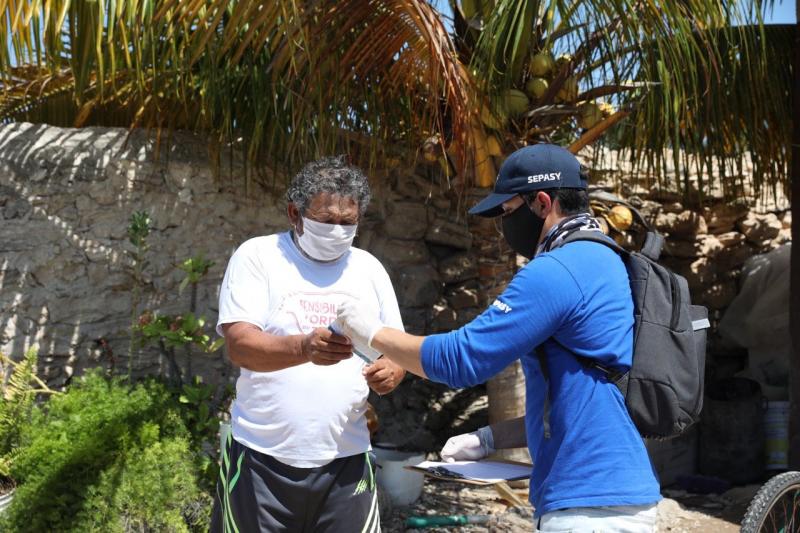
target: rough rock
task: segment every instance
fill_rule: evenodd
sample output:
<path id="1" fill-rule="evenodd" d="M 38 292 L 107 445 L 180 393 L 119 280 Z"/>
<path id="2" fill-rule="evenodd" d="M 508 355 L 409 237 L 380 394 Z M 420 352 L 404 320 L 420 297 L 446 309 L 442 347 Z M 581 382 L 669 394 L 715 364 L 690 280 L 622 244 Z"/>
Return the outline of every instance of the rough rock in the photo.
<path id="1" fill-rule="evenodd" d="M 459 327 L 473 320 L 485 310 L 479 307 L 471 307 L 469 308 L 459 309 L 457 315 L 457 320 Z"/>
<path id="2" fill-rule="evenodd" d="M 691 240 L 682 240 L 666 239 L 664 249 L 664 255 L 684 259 L 703 257 L 713 258 L 721 252 L 724 248 L 719 239 L 713 235 L 699 235 Z"/>
<path id="3" fill-rule="evenodd" d="M 748 206 L 743 202 L 734 202 L 730 203 L 723 203 L 714 205 L 705 209 L 703 214 L 706 220 L 709 232 L 713 234 L 717 234 L 729 232 L 734 230 L 737 222 L 748 214 L 749 210 Z"/>
<path id="4" fill-rule="evenodd" d="M 479 301 L 478 293 L 477 289 L 462 286 L 458 286 L 446 291 L 445 296 L 448 302 L 453 309 L 459 310 L 465 308 L 477 306 Z"/>
<path id="5" fill-rule="evenodd" d="M 457 222 L 436 218 L 430 225 L 425 235 L 425 240 L 430 243 L 443 245 L 464 250 L 468 250 L 472 244 L 472 236 L 465 222 Z"/>
<path id="6" fill-rule="evenodd" d="M 687 210 L 680 213 L 665 213 L 659 214 L 656 218 L 655 224 L 657 229 L 670 235 L 677 238 L 690 236 L 707 233 L 707 226 L 704 217 L 692 211 Z"/>
<path id="7" fill-rule="evenodd" d="M 714 283 L 706 286 L 692 297 L 693 303 L 707 306 L 710 309 L 725 309 L 737 295 L 737 284 L 731 280 L 727 280 L 718 283 Z"/>
<path id="8" fill-rule="evenodd" d="M 690 241 L 671 239 L 666 239 L 663 250 L 663 255 L 666 256 L 685 259 L 698 257 L 698 247 L 696 241 Z"/>
<path id="9" fill-rule="evenodd" d="M 736 231 L 732 231 L 716 235 L 717 240 L 718 240 L 724 249 L 735 247 L 740 245 L 744 243 L 745 239 L 744 235 Z"/>
<path id="10" fill-rule="evenodd" d="M 376 239 L 369 250 L 372 253 L 385 265 L 391 265 L 393 269 L 398 266 L 427 263 L 430 259 L 430 253 L 422 240 L 411 241 L 394 239 Z"/>
<path id="11" fill-rule="evenodd" d="M 686 278 L 690 288 L 696 290 L 701 287 L 714 281 L 716 271 L 715 264 L 708 257 L 702 257 L 695 259 L 682 259 L 664 258 L 662 261 L 663 264 L 678 274 Z"/>
<path id="12" fill-rule="evenodd" d="M 428 332 L 428 321 L 429 309 L 427 308 L 401 306 L 400 309 L 405 331 L 412 334 L 423 335 Z"/>
<path id="13" fill-rule="evenodd" d="M 400 306 L 430 306 L 438 300 L 442 286 L 438 272 L 429 264 L 405 266 L 395 270 L 393 282 Z"/>
<path id="14" fill-rule="evenodd" d="M 737 269 L 743 265 L 746 260 L 754 254 L 754 250 L 753 246 L 745 242 L 740 242 L 739 244 L 727 246 L 716 255 L 715 260 L 717 270 L 721 272 L 729 270 Z"/>
<path id="15" fill-rule="evenodd" d="M 756 214 L 751 212 L 743 219 L 737 222 L 737 227 L 744 235 L 747 240 L 755 244 L 759 244 L 764 241 L 773 239 L 777 237 L 783 227 L 782 223 L 775 214 L 769 213 L 764 215 Z"/>
<path id="16" fill-rule="evenodd" d="M 664 204 L 663 205 L 663 211 L 666 213 L 674 213 L 678 214 L 684 211 L 683 205 L 679 202 L 669 202 Z"/>
<path id="17" fill-rule="evenodd" d="M 770 246 L 773 249 L 792 241 L 792 237 L 791 228 L 783 228 L 780 232 L 776 238 L 771 241 Z"/>
<path id="18" fill-rule="evenodd" d="M 396 180 L 395 191 L 400 197 L 424 201 L 434 196 L 438 195 L 440 188 L 437 184 L 430 180 L 412 174 L 410 177 L 407 173 Z"/>
<path id="19" fill-rule="evenodd" d="M 440 301 L 432 307 L 430 330 L 434 332 L 441 332 L 453 330 L 458 326 L 457 318 L 457 314 L 455 310 L 448 306 L 446 301 Z"/>
<path id="20" fill-rule="evenodd" d="M 438 270 L 441 276 L 442 281 L 446 283 L 455 283 L 472 279 L 478 277 L 478 273 L 477 260 L 470 254 L 465 252 L 463 253 L 455 254 L 440 261 Z"/>
<path id="21" fill-rule="evenodd" d="M 662 205 L 657 202 L 649 200 L 639 200 L 639 205 L 634 205 L 648 222 L 654 222 L 659 213 L 663 211 Z"/>
<path id="22" fill-rule="evenodd" d="M 384 232 L 387 237 L 406 240 L 418 240 L 425 236 L 428 226 L 428 209 L 425 205 L 418 202 L 398 202 L 392 207 L 392 212 L 386 219 L 384 223 Z"/>

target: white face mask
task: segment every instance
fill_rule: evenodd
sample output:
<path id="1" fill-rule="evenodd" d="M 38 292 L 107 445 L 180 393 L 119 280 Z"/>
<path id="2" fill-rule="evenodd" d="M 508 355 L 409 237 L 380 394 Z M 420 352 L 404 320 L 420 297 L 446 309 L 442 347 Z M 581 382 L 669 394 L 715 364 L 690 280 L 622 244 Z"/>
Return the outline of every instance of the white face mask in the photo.
<path id="1" fill-rule="evenodd" d="M 303 217 L 303 234 L 297 236 L 298 245 L 308 256 L 321 261 L 329 261 L 339 258 L 349 250 L 356 234 L 357 225 L 342 225 L 322 223 Z"/>

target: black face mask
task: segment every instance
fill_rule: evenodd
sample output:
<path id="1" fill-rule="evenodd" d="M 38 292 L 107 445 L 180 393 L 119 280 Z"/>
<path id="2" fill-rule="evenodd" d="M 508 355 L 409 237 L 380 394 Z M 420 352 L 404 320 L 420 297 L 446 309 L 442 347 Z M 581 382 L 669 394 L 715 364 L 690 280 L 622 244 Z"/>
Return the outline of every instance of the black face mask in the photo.
<path id="1" fill-rule="evenodd" d="M 538 216 L 531 210 L 526 202 L 515 210 L 509 215 L 502 218 L 502 224 L 503 234 L 505 239 L 514 251 L 530 260 L 534 256 L 544 224 L 544 219 Z"/>

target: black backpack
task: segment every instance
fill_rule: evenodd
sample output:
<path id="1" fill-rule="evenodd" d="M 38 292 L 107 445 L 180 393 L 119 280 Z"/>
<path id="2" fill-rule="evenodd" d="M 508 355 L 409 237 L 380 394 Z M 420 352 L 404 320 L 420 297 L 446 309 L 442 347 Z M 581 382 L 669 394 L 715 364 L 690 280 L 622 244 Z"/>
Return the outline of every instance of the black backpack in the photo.
<path id="1" fill-rule="evenodd" d="M 561 246 L 576 241 L 592 241 L 609 247 L 621 256 L 628 272 L 634 304 L 633 358 L 632 367 L 626 372 L 608 368 L 591 359 L 577 356 L 585 366 L 598 369 L 617 385 L 625 398 L 627 409 L 640 434 L 647 438 L 665 439 L 680 435 L 699 419 L 703 401 L 706 344 L 706 329 L 710 326 L 707 309 L 701 306 L 691 305 L 687 280 L 657 263 L 663 244 L 663 237 L 653 232 L 648 233 L 641 252 L 629 252 L 597 231 L 577 231 L 563 239 Z M 539 349 L 539 360 L 544 363 L 543 353 Z M 546 365 L 542 364 L 543 372 L 547 375 Z"/>

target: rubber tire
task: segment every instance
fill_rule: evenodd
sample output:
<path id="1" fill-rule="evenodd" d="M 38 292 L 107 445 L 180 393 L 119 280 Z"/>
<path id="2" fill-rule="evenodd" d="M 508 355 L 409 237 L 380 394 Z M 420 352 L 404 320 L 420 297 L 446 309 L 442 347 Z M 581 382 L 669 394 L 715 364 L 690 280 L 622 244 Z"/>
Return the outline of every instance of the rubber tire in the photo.
<path id="1" fill-rule="evenodd" d="M 784 494 L 787 490 L 793 488 L 800 491 L 800 472 L 794 471 L 790 471 L 775 476 L 762 486 L 756 494 L 750 504 L 741 524 L 741 533 L 761 533 L 761 527 L 765 518 L 778 497 Z"/>

